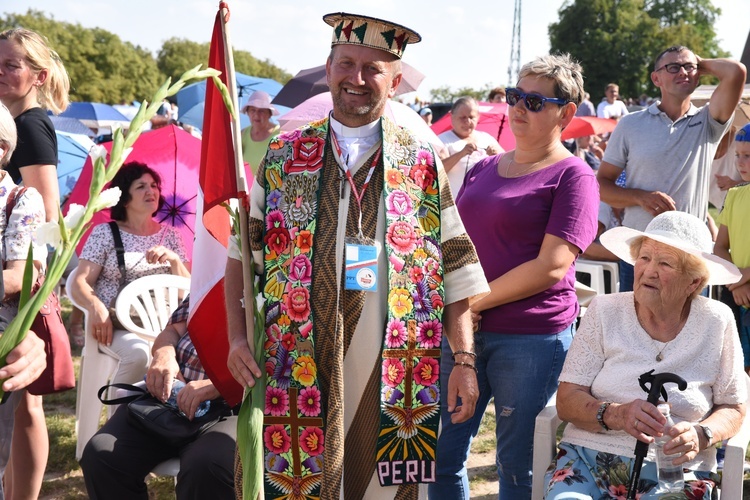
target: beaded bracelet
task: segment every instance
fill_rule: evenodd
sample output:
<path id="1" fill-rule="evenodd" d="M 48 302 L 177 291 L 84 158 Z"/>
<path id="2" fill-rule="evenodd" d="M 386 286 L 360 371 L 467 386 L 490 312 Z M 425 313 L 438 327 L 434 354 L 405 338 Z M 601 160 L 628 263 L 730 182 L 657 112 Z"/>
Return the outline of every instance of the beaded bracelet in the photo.
<path id="1" fill-rule="evenodd" d="M 470 363 L 462 362 L 455 362 L 454 365 L 454 367 L 463 366 L 463 367 L 467 367 L 475 371 L 475 373 L 478 373 L 476 366 Z"/>
<path id="2" fill-rule="evenodd" d="M 471 357 L 472 359 L 476 359 L 476 353 L 469 351 L 457 351 L 452 353 L 451 357 L 455 360 L 456 355 L 467 355 Z"/>
<path id="3" fill-rule="evenodd" d="M 603 402 L 599 407 L 596 417 L 597 421 L 604 431 L 609 431 L 611 430 L 604 421 L 604 414 L 606 410 L 611 403 L 612 402 Z"/>

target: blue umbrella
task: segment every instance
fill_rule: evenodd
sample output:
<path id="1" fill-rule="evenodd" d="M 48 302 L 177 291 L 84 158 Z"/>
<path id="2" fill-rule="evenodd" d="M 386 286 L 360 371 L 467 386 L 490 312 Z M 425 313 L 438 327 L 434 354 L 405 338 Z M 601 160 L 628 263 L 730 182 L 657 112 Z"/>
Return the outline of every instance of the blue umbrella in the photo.
<path id="1" fill-rule="evenodd" d="M 61 200 L 65 199 L 74 187 L 79 177 L 91 147 L 94 146 L 94 142 L 86 135 L 78 134 L 73 134 L 58 130 L 56 132 L 58 148 L 58 157 L 57 174 Z"/>
<path id="2" fill-rule="evenodd" d="M 206 85 L 205 80 L 185 87 L 178 92 L 176 96 L 179 113 L 179 121 L 200 129 L 203 127 L 203 119 Z M 238 102 L 242 105 L 255 90 L 262 90 L 266 92 L 273 98 L 280 91 L 283 85 L 271 79 L 249 76 L 236 72 L 236 83 L 238 91 Z M 240 114 L 242 128 L 250 125 L 249 118 L 244 114 Z M 279 105 L 279 112 L 283 114 L 287 109 Z"/>
<path id="3" fill-rule="evenodd" d="M 85 135 L 89 137 L 94 137 L 95 133 L 78 119 L 74 118 L 57 116 L 50 113 L 49 117 L 56 131 L 62 131 L 75 134 Z"/>
<path id="4" fill-rule="evenodd" d="M 59 116 L 79 119 L 83 124 L 92 129 L 111 129 L 115 125 L 127 127 L 130 121 L 129 119 L 110 105 L 101 103 L 89 102 L 74 102 Z"/>

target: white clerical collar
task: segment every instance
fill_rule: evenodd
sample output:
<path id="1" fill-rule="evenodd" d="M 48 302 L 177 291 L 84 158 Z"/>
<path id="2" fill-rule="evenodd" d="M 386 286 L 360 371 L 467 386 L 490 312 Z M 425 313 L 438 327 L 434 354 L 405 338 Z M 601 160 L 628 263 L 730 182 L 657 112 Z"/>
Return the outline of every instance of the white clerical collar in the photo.
<path id="1" fill-rule="evenodd" d="M 331 112 L 330 119 L 330 125 L 331 127 L 338 137 L 345 138 L 361 138 L 373 136 L 380 131 L 380 118 L 368 124 L 354 128 L 346 126 L 334 118 Z"/>

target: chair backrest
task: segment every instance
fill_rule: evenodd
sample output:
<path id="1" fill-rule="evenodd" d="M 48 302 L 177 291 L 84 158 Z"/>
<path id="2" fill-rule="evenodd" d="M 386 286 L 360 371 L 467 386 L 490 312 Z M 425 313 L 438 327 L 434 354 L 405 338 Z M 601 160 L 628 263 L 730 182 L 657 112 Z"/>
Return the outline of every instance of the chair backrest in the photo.
<path id="1" fill-rule="evenodd" d="M 147 276 L 134 280 L 122 289 L 116 300 L 115 309 L 118 320 L 125 328 L 151 342 L 165 328 L 172 313 L 178 306 L 190 288 L 190 279 L 185 277 L 160 274 Z M 141 325 L 136 324 L 131 316 L 133 310 L 140 320 Z"/>

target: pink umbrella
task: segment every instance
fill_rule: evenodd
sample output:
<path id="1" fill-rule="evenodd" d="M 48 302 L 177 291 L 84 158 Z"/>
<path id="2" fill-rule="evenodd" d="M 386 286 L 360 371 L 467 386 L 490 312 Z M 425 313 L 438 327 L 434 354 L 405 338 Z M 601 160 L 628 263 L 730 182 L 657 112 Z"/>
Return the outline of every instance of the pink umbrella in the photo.
<path id="1" fill-rule="evenodd" d="M 310 122 L 327 117 L 333 107 L 332 100 L 330 92 L 323 92 L 308 99 L 285 114 L 278 118 L 282 131 L 288 131 L 293 130 Z M 435 133 L 413 109 L 397 101 L 389 100 L 386 105 L 385 114 L 397 124 L 412 131 L 416 136 L 430 143 L 439 153 L 445 147 Z"/>
<path id="2" fill-rule="evenodd" d="M 201 157 L 201 140 L 173 124 L 165 127 L 143 133 L 136 141 L 126 162 L 135 161 L 144 163 L 159 173 L 162 181 L 162 194 L 167 201 L 155 217 L 157 221 L 172 225 L 179 230 L 188 253 L 188 259 L 192 258 L 192 252 L 200 157 Z M 77 182 L 63 208 L 63 212 L 67 213 L 69 205 L 73 203 L 83 205 L 89 200 L 89 190 L 92 174 L 92 162 L 89 156 Z M 91 226 L 111 220 L 108 209 L 95 214 Z M 79 255 L 90 232 L 89 228 L 77 248 Z M 102 144 L 109 152 L 112 146 L 111 142 Z"/>
<path id="3" fill-rule="evenodd" d="M 487 133 L 494 137 L 505 151 L 509 151 L 515 149 L 515 139 L 510 128 L 507 111 L 508 107 L 507 103 L 495 103 L 477 102 L 480 116 L 476 129 Z M 432 129 L 436 134 L 440 134 L 444 132 L 452 129 L 451 118 L 451 113 L 449 112 L 436 122 L 432 124 Z"/>
<path id="4" fill-rule="evenodd" d="M 612 132 L 617 124 L 617 120 L 587 116 L 575 116 L 569 125 L 563 131 L 561 135 L 561 140 L 566 140 L 585 136 L 602 134 Z"/>

